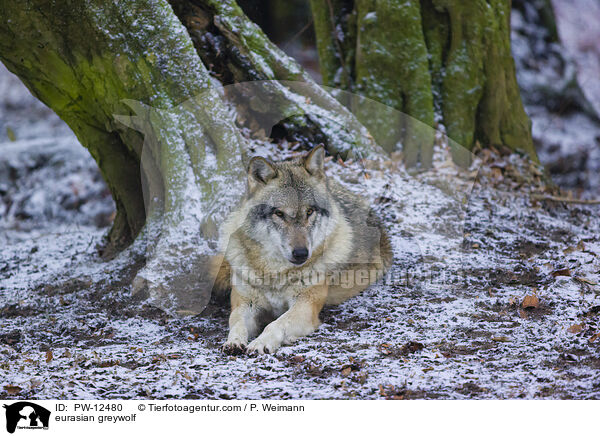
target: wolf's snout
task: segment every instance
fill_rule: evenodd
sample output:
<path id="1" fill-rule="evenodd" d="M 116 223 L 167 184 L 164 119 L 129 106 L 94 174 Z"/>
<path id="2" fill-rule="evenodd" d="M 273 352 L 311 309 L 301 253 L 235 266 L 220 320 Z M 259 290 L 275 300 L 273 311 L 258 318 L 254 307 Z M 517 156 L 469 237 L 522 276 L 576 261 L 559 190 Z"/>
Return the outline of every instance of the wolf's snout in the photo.
<path id="1" fill-rule="evenodd" d="M 293 249 L 292 254 L 292 263 L 297 264 L 299 265 L 304 263 L 307 260 L 308 256 L 308 249 L 305 247 L 298 247 Z"/>

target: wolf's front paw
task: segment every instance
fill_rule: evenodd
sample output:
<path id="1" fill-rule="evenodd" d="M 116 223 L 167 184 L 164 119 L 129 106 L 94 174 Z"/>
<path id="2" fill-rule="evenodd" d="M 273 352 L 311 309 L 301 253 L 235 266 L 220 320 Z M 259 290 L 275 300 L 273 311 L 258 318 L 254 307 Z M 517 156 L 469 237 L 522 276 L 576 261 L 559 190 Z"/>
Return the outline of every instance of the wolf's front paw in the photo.
<path id="1" fill-rule="evenodd" d="M 245 353 L 246 351 L 246 344 L 238 340 L 230 341 L 229 339 L 228 341 L 224 343 L 222 347 L 222 351 L 226 354 L 231 355 L 240 355 Z"/>
<path id="2" fill-rule="evenodd" d="M 266 330 L 249 344 L 247 348 L 247 353 L 251 355 L 254 354 L 267 354 L 275 352 L 282 344 L 282 340 L 281 335 L 275 332 Z"/>

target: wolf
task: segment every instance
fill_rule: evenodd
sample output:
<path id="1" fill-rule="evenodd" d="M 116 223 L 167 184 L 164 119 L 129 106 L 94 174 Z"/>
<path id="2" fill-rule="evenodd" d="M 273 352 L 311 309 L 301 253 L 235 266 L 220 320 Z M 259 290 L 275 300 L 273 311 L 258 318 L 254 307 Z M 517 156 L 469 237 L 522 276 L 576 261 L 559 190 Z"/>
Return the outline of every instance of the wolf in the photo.
<path id="1" fill-rule="evenodd" d="M 274 353 L 282 344 L 288 344 L 315 331 L 320 324 L 319 314 L 325 304 L 338 304 L 359 293 L 385 274 L 393 260 L 390 240 L 381 222 L 364 199 L 346 189 L 326 174 L 324 168 L 325 151 L 321 144 L 302 157 L 287 161 L 275 162 L 262 157 L 254 157 L 249 161 L 247 179 L 247 192 L 238 206 L 225 221 L 221 229 L 219 243 L 221 256 L 217 258 L 216 288 L 223 289 L 230 288 L 231 313 L 229 319 L 229 335 L 222 349 L 227 353 L 238 354 L 245 352 L 252 354 Z M 248 343 L 249 339 L 255 337 L 268 318 L 273 319 L 255 339 Z"/>

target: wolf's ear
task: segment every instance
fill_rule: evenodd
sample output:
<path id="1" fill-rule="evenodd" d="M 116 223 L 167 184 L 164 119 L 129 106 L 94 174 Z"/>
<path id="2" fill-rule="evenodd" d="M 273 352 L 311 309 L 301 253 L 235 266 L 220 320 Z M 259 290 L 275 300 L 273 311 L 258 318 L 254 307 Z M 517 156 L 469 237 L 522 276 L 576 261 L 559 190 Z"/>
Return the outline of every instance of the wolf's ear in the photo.
<path id="1" fill-rule="evenodd" d="M 272 162 L 262 157 L 253 157 L 250 161 L 248 169 L 248 182 L 250 191 L 255 190 L 258 186 L 266 184 L 266 183 L 277 176 L 277 171 Z"/>
<path id="2" fill-rule="evenodd" d="M 304 159 L 303 164 L 305 168 L 311 175 L 316 176 L 324 176 L 324 164 L 325 152 L 323 144 L 319 144 L 308 153 Z"/>

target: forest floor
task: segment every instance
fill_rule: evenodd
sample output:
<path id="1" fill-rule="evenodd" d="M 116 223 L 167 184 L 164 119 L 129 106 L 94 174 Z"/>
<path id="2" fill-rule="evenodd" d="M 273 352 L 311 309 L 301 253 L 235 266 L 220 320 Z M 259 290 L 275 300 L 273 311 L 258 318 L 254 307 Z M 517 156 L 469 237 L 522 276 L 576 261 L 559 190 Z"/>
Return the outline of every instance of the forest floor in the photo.
<path id="1" fill-rule="evenodd" d="M 177 319 L 130 297 L 131 261 L 126 255 L 107 263 L 97 259 L 96 248 L 106 230 L 85 224 L 59 225 L 33 229 L 3 229 L 0 262 L 0 381 L 0 398 L 502 398 L 600 398 L 600 219 L 594 207 L 568 206 L 534 198 L 548 194 L 537 167 L 516 155 L 502 157 L 489 153 L 478 171 L 458 171 L 439 152 L 435 170 L 412 177 L 401 171 L 370 169 L 368 180 L 358 165 L 329 163 L 328 173 L 343 180 L 347 186 L 370 197 L 390 228 L 396 261 L 387 280 L 339 306 L 326 308 L 322 314 L 323 325 L 316 333 L 265 357 L 227 356 L 219 350 L 227 335 L 227 304 L 212 303 L 202 316 Z M 20 144 L 16 154 L 29 153 L 26 144 Z M 80 147 L 73 141 L 73 157 Z"/>
<path id="2" fill-rule="evenodd" d="M 389 228 L 396 260 L 387 279 L 341 305 L 325 308 L 321 316 L 323 324 L 315 333 L 270 355 L 255 357 L 225 355 L 219 350 L 227 335 L 228 305 L 213 301 L 202 316 L 175 319 L 131 296 L 128 283 L 138 266 L 126 253 L 110 262 L 100 261 L 96 253 L 115 211 L 93 160 L 64 124 L 3 69 L 0 73 L 0 93 L 4 98 L 0 112 L 0 160 L 0 399 L 202 398 L 206 399 L 419 398 L 600 398 L 600 207 L 543 200 L 550 195 L 564 195 L 544 179 L 538 166 L 519 156 L 495 151 L 482 152 L 468 172 L 453 167 L 443 146 L 438 148 L 434 170 L 412 176 L 394 165 L 360 168 L 357 164 L 328 162 L 327 172 L 350 188 L 369 198 Z M 565 187 L 579 187 L 589 196 L 599 196 L 593 177 L 583 181 L 573 176 L 579 170 L 591 171 L 599 166 L 596 137 L 600 134 L 600 125 L 582 111 L 553 114 L 532 97 L 528 105 L 541 158 L 561 176 L 557 180 Z M 568 159 L 574 142 L 588 154 L 574 169 L 558 165 Z M 515 42 L 526 59 L 527 26 L 516 26 Z M 267 144 L 254 150 L 259 154 L 282 152 Z M 522 66 L 520 80 L 529 80 Z"/>

